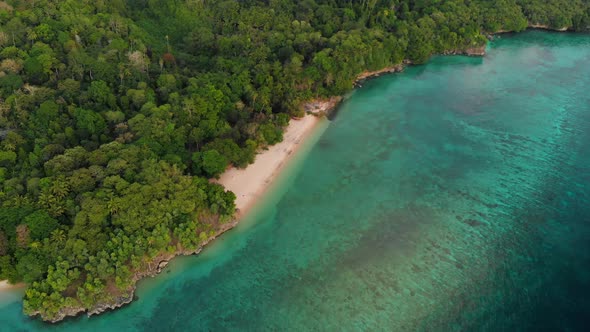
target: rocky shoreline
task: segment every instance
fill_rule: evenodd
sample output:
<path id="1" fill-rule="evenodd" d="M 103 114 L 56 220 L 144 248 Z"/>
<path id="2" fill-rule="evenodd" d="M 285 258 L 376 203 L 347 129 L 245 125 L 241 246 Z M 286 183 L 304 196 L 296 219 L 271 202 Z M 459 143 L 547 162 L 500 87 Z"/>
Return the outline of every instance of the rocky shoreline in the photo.
<path id="1" fill-rule="evenodd" d="M 461 55 L 478 57 L 485 56 L 487 44 L 478 47 L 474 47 L 468 48 L 461 50 L 456 50 L 446 51 L 441 54 L 444 55 Z"/>
<path id="2" fill-rule="evenodd" d="M 570 30 L 572 28 L 567 26 L 560 28 L 553 28 L 547 25 L 539 24 L 532 24 L 532 23 L 526 28 L 531 29 L 539 29 L 551 31 L 562 32 L 566 32 Z"/>
<path id="3" fill-rule="evenodd" d="M 304 113 L 309 113 L 318 116 L 328 116 L 340 103 L 344 99 L 341 95 L 328 98 L 320 98 L 314 99 L 304 103 L 301 108 L 306 112 Z"/>
<path id="4" fill-rule="evenodd" d="M 164 253 L 156 257 L 151 264 L 148 264 L 148 268 L 141 271 L 137 271 L 132 278 L 132 286 L 120 295 L 116 296 L 110 301 L 97 303 L 90 309 L 80 306 L 62 308 L 55 316 L 49 317 L 45 317 L 38 311 L 30 314 L 30 316 L 37 316 L 46 322 L 57 323 L 68 317 L 75 317 L 85 313 L 88 317 L 119 308 L 133 301 L 138 281 L 147 277 L 155 277 L 168 265 L 169 261 L 175 257 L 180 256 L 196 255 L 200 253 L 206 245 L 237 225 L 241 216 L 240 211 L 236 211 L 234 218 L 230 221 L 222 225 L 214 234 L 201 244 L 194 250 L 180 250 L 173 253 Z M 339 104 L 342 99 L 340 96 L 324 99 L 317 99 L 307 102 L 303 107 L 311 113 L 317 116 L 321 116 L 326 115 Z"/>
<path id="5" fill-rule="evenodd" d="M 406 60 L 402 63 L 398 64 L 375 71 L 366 71 L 362 73 L 357 76 L 354 82 L 356 84 L 368 79 L 380 76 L 384 74 L 394 73 L 403 71 L 404 67 L 404 65 L 412 63 L 408 60 Z"/>
<path id="6" fill-rule="evenodd" d="M 96 303 L 93 307 L 89 309 L 82 307 L 74 307 L 64 308 L 59 311 L 56 316 L 49 319 L 42 316 L 40 312 L 34 312 L 30 316 L 40 316 L 44 321 L 52 323 L 57 323 L 68 317 L 75 317 L 80 315 L 86 313 L 88 317 L 119 308 L 133 301 L 138 281 L 147 277 L 154 277 L 160 273 L 168 264 L 171 259 L 178 256 L 182 256 L 195 255 L 200 253 L 206 245 L 215 239 L 236 226 L 239 220 L 234 218 L 233 220 L 222 225 L 220 229 L 215 232 L 216 233 L 198 246 L 197 250 L 183 250 L 170 254 L 166 253 L 159 256 L 154 260 L 153 264 L 149 264 L 148 269 L 141 271 L 135 273 L 132 279 L 133 285 L 122 295 L 116 297 L 113 302 L 102 302 Z"/>
<path id="7" fill-rule="evenodd" d="M 316 98 L 305 102 L 301 105 L 301 109 L 306 113 L 309 113 L 318 116 L 330 116 L 332 111 L 334 111 L 344 98 L 343 96 L 332 96 L 334 97 Z M 386 74 L 394 73 L 403 71 L 404 65 L 409 63 L 409 61 L 405 61 L 404 63 L 391 66 L 375 71 L 364 71 L 355 78 L 352 88 L 361 87 L 363 81 Z"/>
<path id="8" fill-rule="evenodd" d="M 301 108 L 307 113 L 329 116 L 331 111 L 335 110 L 343 98 L 341 95 L 327 98 L 317 98 L 304 103 Z M 411 60 L 405 59 L 404 62 L 375 71 L 365 71 L 358 75 L 353 82 L 353 88 L 362 87 L 362 83 L 367 80 L 381 76 L 381 75 L 402 72 L 406 66 L 413 64 Z M 449 50 L 441 53 L 441 55 L 460 55 L 476 57 L 482 57 L 486 55 L 487 43 L 483 45 L 461 49 Z M 570 31 L 571 27 L 553 28 L 547 25 L 529 23 L 526 29 L 536 29 L 559 32 L 565 32 Z M 486 35 L 489 40 L 493 40 L 494 36 L 499 34 L 512 33 L 517 32 L 510 30 L 500 30 Z"/>
<path id="9" fill-rule="evenodd" d="M 567 32 L 571 31 L 572 27 L 553 28 L 547 25 L 529 23 L 529 24 L 526 29 L 533 29 L 549 31 L 556 32 Z M 486 35 L 489 40 L 493 40 L 494 36 L 504 34 L 513 33 L 517 33 L 516 31 L 510 30 L 499 30 L 492 33 L 490 33 Z"/>

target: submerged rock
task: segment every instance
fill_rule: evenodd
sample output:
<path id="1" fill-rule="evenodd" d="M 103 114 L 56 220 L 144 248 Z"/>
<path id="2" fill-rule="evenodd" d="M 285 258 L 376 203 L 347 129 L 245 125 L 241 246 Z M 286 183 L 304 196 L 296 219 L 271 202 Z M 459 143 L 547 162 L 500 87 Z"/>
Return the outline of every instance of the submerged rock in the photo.
<path id="1" fill-rule="evenodd" d="M 159 273 L 161 273 L 162 269 L 166 267 L 169 263 L 169 261 L 168 260 L 164 260 L 162 261 L 158 264 L 157 271 Z"/>

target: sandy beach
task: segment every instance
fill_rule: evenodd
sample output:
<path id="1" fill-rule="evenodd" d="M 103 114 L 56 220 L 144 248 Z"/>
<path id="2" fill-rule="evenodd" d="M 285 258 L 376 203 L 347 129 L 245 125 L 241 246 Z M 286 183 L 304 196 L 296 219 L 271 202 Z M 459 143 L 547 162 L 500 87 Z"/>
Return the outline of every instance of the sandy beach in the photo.
<path id="1" fill-rule="evenodd" d="M 305 140 L 312 132 L 321 120 L 317 115 L 307 114 L 303 118 L 297 119 L 291 119 L 284 133 L 283 141 L 270 147 L 266 150 L 262 151 L 256 155 L 255 162 L 244 169 L 229 168 L 216 182 L 222 184 L 225 188 L 234 192 L 236 196 L 237 219 L 241 218 L 256 202 L 258 198 L 262 196 L 276 177 L 294 154 L 303 144 Z M 335 100 L 316 100 L 314 106 L 314 111 L 326 111 L 336 106 Z M 19 284 L 13 285 L 4 280 L 0 280 L 0 292 L 13 289 L 24 287 L 24 284 Z"/>
<path id="2" fill-rule="evenodd" d="M 24 287 L 24 284 L 18 284 L 14 285 L 10 284 L 5 280 L 0 280 L 0 291 L 12 289 Z"/>
<path id="3" fill-rule="evenodd" d="M 215 182 L 222 184 L 227 189 L 235 193 L 236 197 L 237 218 L 242 217 L 264 193 L 292 156 L 299 148 L 321 119 L 313 115 L 306 115 L 300 119 L 291 119 L 288 126 L 285 131 L 283 141 L 270 147 L 256 155 L 255 162 L 244 169 L 231 168 L 221 175 L 220 179 Z"/>

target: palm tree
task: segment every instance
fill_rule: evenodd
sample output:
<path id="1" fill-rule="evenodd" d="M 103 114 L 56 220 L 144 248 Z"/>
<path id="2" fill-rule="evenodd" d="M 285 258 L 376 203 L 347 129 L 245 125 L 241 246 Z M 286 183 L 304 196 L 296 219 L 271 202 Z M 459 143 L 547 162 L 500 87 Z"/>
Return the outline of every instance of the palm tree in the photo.
<path id="1" fill-rule="evenodd" d="M 68 195 L 70 189 L 68 183 L 61 179 L 58 179 L 58 180 L 54 182 L 52 188 L 51 186 L 51 190 L 52 194 L 61 199 Z"/>
<path id="2" fill-rule="evenodd" d="M 113 198 L 111 198 L 107 203 L 107 208 L 109 211 L 111 215 L 115 215 L 119 212 L 120 208 L 120 205 L 118 201 Z"/>
<path id="3" fill-rule="evenodd" d="M 66 235 L 63 229 L 55 229 L 51 234 L 51 241 L 58 244 L 64 243 L 66 239 Z"/>
<path id="4" fill-rule="evenodd" d="M 27 32 L 27 38 L 31 43 L 32 46 L 37 39 L 38 41 L 38 36 L 35 30 L 32 29 Z"/>

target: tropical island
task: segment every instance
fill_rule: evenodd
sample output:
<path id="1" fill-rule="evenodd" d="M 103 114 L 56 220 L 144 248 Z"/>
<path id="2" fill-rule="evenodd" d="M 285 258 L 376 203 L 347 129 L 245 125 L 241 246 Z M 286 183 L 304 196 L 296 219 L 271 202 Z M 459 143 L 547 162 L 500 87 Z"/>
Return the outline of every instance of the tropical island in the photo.
<path id="1" fill-rule="evenodd" d="M 157 273 L 168 260 L 176 255 L 197 253 L 208 242 L 234 225 L 253 200 L 240 199 L 252 191 L 252 183 L 232 184 L 233 174 L 260 159 L 256 153 L 268 148 L 282 151 L 275 165 L 263 160 L 262 172 L 275 173 L 313 124 L 305 105 L 325 110 L 334 106 L 334 102 L 320 102 L 348 92 L 358 78 L 399 70 L 402 63 L 422 64 L 435 54 L 482 55 L 489 36 L 497 32 L 521 31 L 529 27 L 557 30 L 586 31 L 590 29 L 590 2 L 584 0 L 428 1 L 217 1 L 119 0 L 93 1 L 0 1 L 0 280 L 26 284 L 24 312 L 52 322 L 84 312 L 95 314 L 131 301 L 137 280 Z M 286 149 L 276 148 L 282 140 L 290 144 Z M 271 173 L 259 179 L 266 184 Z"/>

